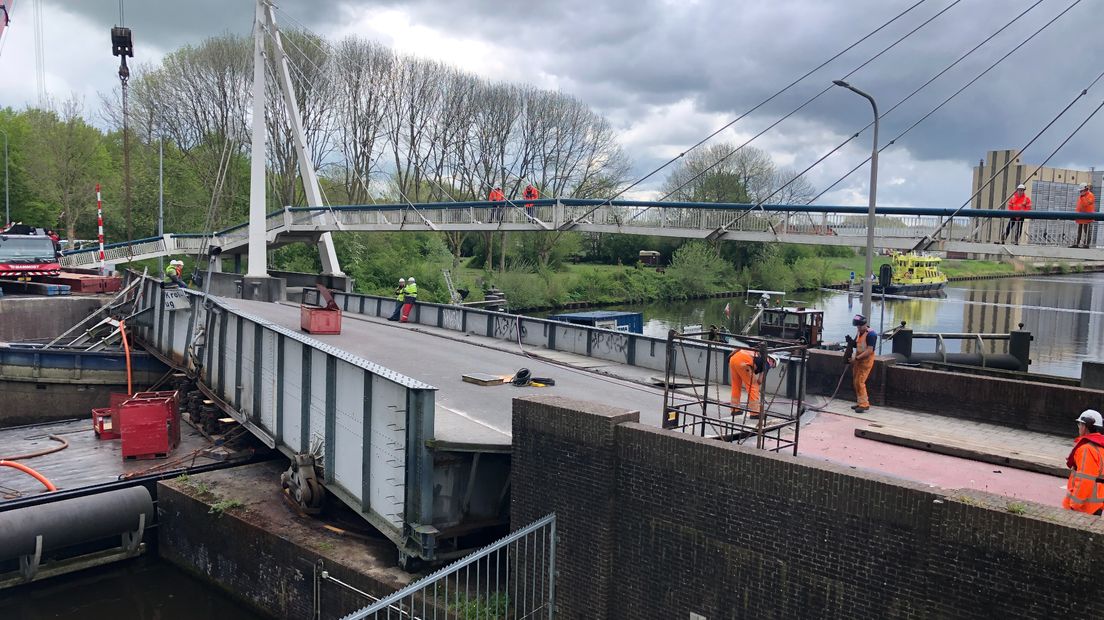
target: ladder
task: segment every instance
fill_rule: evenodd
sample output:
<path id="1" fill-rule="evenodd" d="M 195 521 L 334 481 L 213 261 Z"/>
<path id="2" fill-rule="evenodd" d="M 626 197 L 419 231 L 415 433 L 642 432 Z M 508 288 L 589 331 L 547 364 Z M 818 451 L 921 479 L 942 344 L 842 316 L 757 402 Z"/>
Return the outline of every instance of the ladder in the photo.
<path id="1" fill-rule="evenodd" d="M 443 273 L 444 278 L 450 297 L 450 302 L 454 305 L 460 305 L 462 301 L 462 298 L 454 285 L 450 270 L 444 268 Z"/>

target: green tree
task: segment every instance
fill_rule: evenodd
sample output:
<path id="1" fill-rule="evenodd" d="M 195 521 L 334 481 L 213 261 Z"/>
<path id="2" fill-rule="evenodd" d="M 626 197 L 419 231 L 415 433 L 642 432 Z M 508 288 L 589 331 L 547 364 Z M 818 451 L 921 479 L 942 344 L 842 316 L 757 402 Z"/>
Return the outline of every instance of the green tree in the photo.
<path id="1" fill-rule="evenodd" d="M 58 207 L 67 238 L 77 239 L 78 227 L 82 227 L 80 232 L 87 235 L 95 228 L 94 214 L 96 207 L 94 185 L 106 176 L 110 169 L 110 160 L 101 133 L 81 118 L 81 105 L 77 99 L 71 97 L 54 110 L 30 109 L 25 113 L 31 130 L 24 155 L 24 164 L 27 176 L 40 200 L 48 205 Z"/>

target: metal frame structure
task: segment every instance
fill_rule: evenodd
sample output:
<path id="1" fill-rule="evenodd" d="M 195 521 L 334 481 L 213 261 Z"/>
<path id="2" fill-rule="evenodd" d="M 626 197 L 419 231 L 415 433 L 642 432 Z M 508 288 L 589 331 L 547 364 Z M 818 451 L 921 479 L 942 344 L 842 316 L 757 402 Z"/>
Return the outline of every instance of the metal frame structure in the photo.
<path id="1" fill-rule="evenodd" d="M 777 452 L 790 449 L 797 455 L 804 395 L 807 345 L 801 342 L 740 335 L 738 339 L 752 346 L 740 346 L 712 339 L 719 335 L 715 332 L 677 332 L 673 330 L 668 333 L 662 428 L 725 441 L 743 443 L 754 437 L 756 448 Z M 773 373 L 769 367 L 764 370 L 764 380 L 760 391 L 759 416 L 751 418 L 752 409 L 721 397 L 729 357 L 738 350 L 754 350 L 764 357 L 771 355 L 782 358 L 779 369 Z M 687 344 L 698 350 L 705 347 L 705 367 L 703 373 L 697 374 L 688 362 Z M 689 388 L 675 388 L 689 378 Z M 793 395 L 778 396 L 788 388 Z M 715 398 L 711 393 L 714 388 L 719 392 Z M 787 373 L 798 373 L 787 378 Z"/>
<path id="2" fill-rule="evenodd" d="M 556 516 L 551 514 L 382 599 L 363 609 L 346 616 L 344 620 L 391 619 L 425 620 L 439 618 L 555 618 L 556 530 Z M 336 581 L 323 571 L 322 580 Z"/>
<path id="3" fill-rule="evenodd" d="M 166 291 L 157 280 L 129 273 L 140 280 L 133 318 L 127 322 L 137 339 L 172 365 L 188 370 L 205 395 L 267 445 L 294 459 L 297 454 L 314 454 L 321 465 L 324 488 L 368 521 L 399 547 L 401 563 L 410 558 L 437 560 L 433 499 L 434 458 L 428 447 L 434 436 L 434 388 L 300 333 L 255 317 L 195 291 L 181 289 L 190 299 L 190 305 L 173 310 L 166 306 Z"/>

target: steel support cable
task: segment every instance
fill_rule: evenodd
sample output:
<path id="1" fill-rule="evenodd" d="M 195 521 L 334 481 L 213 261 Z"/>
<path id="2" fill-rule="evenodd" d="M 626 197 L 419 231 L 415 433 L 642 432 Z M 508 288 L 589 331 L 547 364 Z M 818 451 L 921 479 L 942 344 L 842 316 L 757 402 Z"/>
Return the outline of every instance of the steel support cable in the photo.
<path id="1" fill-rule="evenodd" d="M 293 64 L 287 60 L 287 53 L 283 49 L 284 38 L 280 34 L 273 17 L 272 24 L 262 25 L 265 34 L 281 49 L 282 57 L 281 62 L 284 67 L 294 68 Z M 325 205 L 319 205 L 326 208 L 333 219 L 335 226 L 339 231 L 343 229 L 335 211 L 328 201 L 324 199 Z M 296 45 L 289 38 L 288 42 L 292 44 L 323 76 L 325 72 L 315 63 Z M 313 81 L 308 78 L 299 70 L 300 77 L 309 85 L 312 91 L 315 87 Z M 313 168 L 320 196 L 322 194 L 321 183 L 317 181 L 318 168 Z M 305 135 L 303 137 L 303 150 L 305 155 L 308 147 Z M 265 63 L 265 70 L 273 73 L 277 70 Z M 289 111 L 281 100 L 281 105 L 286 117 Z M 300 112 L 299 126 L 302 131 L 302 121 Z M 279 76 L 274 76 L 275 82 L 279 83 Z M 269 6 L 276 7 L 270 2 L 266 2 Z M 303 173 L 300 169 L 300 176 L 302 181 Z M 315 163 L 312 161 L 308 162 L 313 167 Z M 298 140 L 298 136 L 293 136 L 293 140 Z"/>
<path id="2" fill-rule="evenodd" d="M 880 153 L 891 146 L 958 96 L 1030 41 L 1046 29 L 1066 13 L 1082 1 L 1075 0 L 1072 4 L 1046 23 L 972 79 L 894 137 L 878 149 Z M 871 160 L 869 156 L 864 160 L 808 201 L 806 204 L 811 204 L 861 168 Z M 1028 11 L 1039 3 L 1028 7 Z"/>
<path id="3" fill-rule="evenodd" d="M 812 169 L 812 168 L 821 163 L 830 156 L 839 150 L 844 146 L 859 136 L 861 132 L 873 125 L 873 121 L 864 128 L 847 139 L 799 173 L 793 177 L 769 195 L 764 199 L 758 202 L 751 208 L 741 214 L 728 223 L 712 232 L 708 238 L 715 238 L 726 231 L 732 225 L 739 222 L 756 208 L 760 208 L 764 203 L 794 182 Z M 1009 52 L 981 74 L 975 78 L 969 83 L 958 91 L 960 92 L 978 80 L 990 70 L 1033 38 L 1040 32 L 1059 18 L 1075 6 L 1081 2 L 1081 0 L 1075 0 L 1072 4 L 1052 19 L 1050 21 L 1015 48 Z M 777 233 L 774 229 L 773 223 L 768 218 L 768 224 L 777 240 L 778 237 Z M 945 105 L 945 103 L 958 94 L 957 92 L 938 106 L 936 110 Z M 927 114 L 924 118 L 926 118 L 934 113 L 935 109 Z M 914 127 L 921 121 L 917 121 L 912 127 Z M 896 136 L 891 143 L 901 136 Z M 882 114 L 879 118 L 884 117 L 886 114 Z M 883 149 L 879 149 L 880 153 Z M 868 157 L 866 161 L 870 161 Z M 898 105 L 903 102 L 904 101 L 898 103 Z M 860 164 L 860 167 L 864 164 Z M 811 204 L 811 200 L 808 204 Z"/>
<path id="4" fill-rule="evenodd" d="M 703 176 L 747 146 L 752 142 L 814 102 L 829 91 L 833 89 L 835 85 L 829 85 L 738 146 L 659 199 L 662 202 Z M 955 0 L 883 49 L 844 75 L 843 79 L 850 77 L 885 54 L 961 2 L 961 0 Z M 798 176 L 792 179 L 762 200 L 758 201 L 753 209 L 760 206 L 802 175 Z M 648 207 L 635 213 L 631 221 L 653 207 Z M 726 228 L 739 220 L 742 216 L 722 227 Z M 861 131 L 851 137 L 848 141 L 855 139 Z"/>
<path id="5" fill-rule="evenodd" d="M 899 13 L 828 59 L 799 77 L 784 87 L 741 114 L 736 118 L 715 131 L 645 175 L 619 191 L 608 199 L 573 220 L 573 224 L 599 208 L 608 204 L 685 156 L 687 154 L 742 120 L 810 76 L 901 18 L 927 0 L 920 0 Z"/>
<path id="6" fill-rule="evenodd" d="M 974 199 L 1015 161 L 1010 159 L 1006 164 L 992 174 L 965 202 L 949 215 L 943 223 L 917 243 L 912 250 L 917 251 L 923 250 L 930 246 L 934 239 L 959 212 L 971 204 Z M 1017 152 L 1022 152 L 1028 148 L 1036 141 L 1082 98 L 1087 95 L 1089 90 L 1099 82 L 1104 76 L 1103 70 L 1092 82 L 1089 86 L 1081 91 L 1029 141 Z M 1035 176 L 1043 166 L 1053 158 L 1061 148 L 1065 146 L 1084 125 L 1104 106 L 1104 101 L 1048 155 L 1046 159 L 1033 170 L 1026 178 L 1029 179 Z M 1007 195 L 1002 201 L 1002 205 L 1011 197 Z"/>
<path id="7" fill-rule="evenodd" d="M 270 2 L 273 7 L 281 12 L 283 16 L 296 23 L 304 32 L 313 36 L 306 39 L 321 51 L 334 55 L 338 57 L 343 57 L 344 52 L 335 48 L 322 37 L 306 26 L 300 21 L 289 15 L 278 6 Z M 299 53 L 319 71 L 321 77 L 332 85 L 333 83 L 333 78 L 325 75 L 325 72 L 315 63 L 310 58 L 303 50 L 289 40 Z M 486 178 L 476 172 L 474 167 L 465 170 L 471 173 L 474 178 L 487 187 L 493 188 L 495 184 L 489 183 Z M 505 197 L 504 201 L 507 205 L 520 212 L 525 213 L 527 218 L 529 218 L 528 213 L 513 200 Z M 408 156 L 412 151 L 414 146 L 409 144 L 408 151 Z M 926 1 L 927 0 L 919 0 L 914 7 Z M 308 80 L 312 88 L 314 87 L 313 80 Z M 439 183 L 434 182 L 434 184 L 444 191 Z M 404 197 L 404 200 L 413 207 L 409 200 Z M 415 170 L 421 168 L 415 164 Z M 884 28 L 889 22 L 881 27 Z M 449 196 L 450 200 L 456 201 Z M 290 67 L 292 63 L 288 63 Z M 300 72 L 301 77 L 303 72 Z"/>

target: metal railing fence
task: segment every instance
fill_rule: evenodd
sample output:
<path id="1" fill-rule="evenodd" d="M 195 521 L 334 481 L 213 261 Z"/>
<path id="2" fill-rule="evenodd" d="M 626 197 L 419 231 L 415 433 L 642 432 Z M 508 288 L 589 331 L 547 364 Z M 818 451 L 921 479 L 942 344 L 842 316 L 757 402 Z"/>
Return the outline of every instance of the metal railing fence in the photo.
<path id="1" fill-rule="evenodd" d="M 551 619 L 555 617 L 556 519 L 553 513 L 471 554 L 380 600 L 365 608 L 346 616 L 345 620 L 373 619 L 422 620 L 519 620 L 538 617 Z"/>

